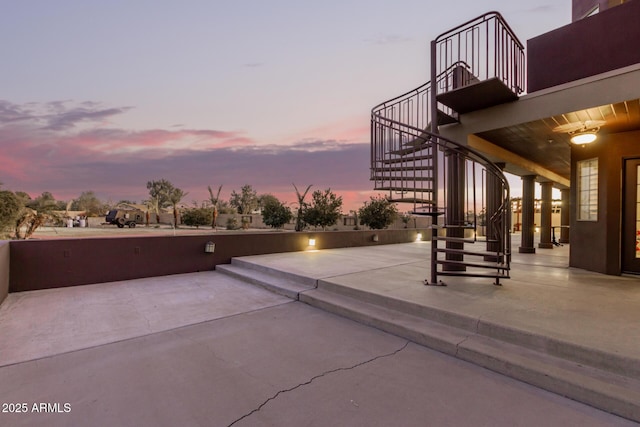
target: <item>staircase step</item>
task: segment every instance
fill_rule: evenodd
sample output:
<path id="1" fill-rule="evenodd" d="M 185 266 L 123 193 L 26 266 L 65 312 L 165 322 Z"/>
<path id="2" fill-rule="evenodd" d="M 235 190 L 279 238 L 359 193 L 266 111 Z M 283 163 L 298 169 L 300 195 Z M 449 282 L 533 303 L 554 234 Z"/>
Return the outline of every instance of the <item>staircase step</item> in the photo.
<path id="1" fill-rule="evenodd" d="M 482 278 L 505 279 L 510 279 L 510 276 L 507 274 L 497 273 L 495 274 L 487 273 L 471 272 L 463 271 L 438 271 L 437 276 L 445 276 L 468 277 Z M 454 262 L 446 262 L 442 264 L 451 263 L 456 263 Z"/>
<path id="2" fill-rule="evenodd" d="M 325 282 L 321 280 L 318 288 L 300 295 L 300 301 L 308 304 L 399 336 L 444 353 L 547 390 L 622 416 L 634 420 L 640 420 L 640 381 L 608 371 L 590 366 L 575 360 L 563 358 L 547 353 L 548 348 L 572 354 L 581 354 L 574 345 L 537 336 L 498 325 L 489 325 L 475 319 L 460 319 L 452 324 L 463 324 L 467 326 L 462 328 L 455 327 L 445 321 L 435 321 L 412 313 L 405 302 L 383 297 L 363 301 L 360 296 L 342 295 L 326 288 Z M 487 331 L 508 338 L 523 339 L 540 350 L 529 348 L 519 343 L 515 344 L 482 334 L 487 325 Z M 452 313 L 428 313 L 429 307 L 421 307 L 423 314 L 434 317 L 442 314 L 444 319 L 463 317 Z M 395 309 L 401 306 L 405 309 Z"/>
<path id="3" fill-rule="evenodd" d="M 462 237 L 454 237 L 440 236 L 436 236 L 435 239 L 439 241 L 453 242 L 458 243 L 475 243 L 479 241 L 477 240 L 464 238 Z"/>
<path id="4" fill-rule="evenodd" d="M 510 267 L 504 264 L 488 263 L 476 263 L 464 261 L 452 260 L 439 259 L 435 262 L 442 265 L 446 264 L 453 265 L 458 265 L 475 268 L 479 268 L 496 269 L 502 271 L 509 271 Z M 438 274 L 442 274 L 439 271 Z M 494 277 L 493 275 L 488 277 Z"/>
<path id="5" fill-rule="evenodd" d="M 397 172 L 416 171 L 420 171 L 433 170 L 433 166 L 420 166 L 416 165 L 414 166 L 408 165 L 406 166 L 384 167 L 374 167 L 370 169 L 374 172 Z"/>
<path id="6" fill-rule="evenodd" d="M 383 176 L 378 175 L 370 177 L 371 180 L 382 181 L 403 181 L 416 182 L 433 181 L 434 179 L 433 177 L 409 176 Z"/>
<path id="7" fill-rule="evenodd" d="M 417 198 L 392 198 L 388 199 L 392 202 L 397 203 L 407 203 L 422 204 L 426 204 L 430 205 L 434 204 L 433 200 Z M 420 214 L 423 215 L 432 215 L 430 214 Z"/>
<path id="8" fill-rule="evenodd" d="M 433 190 L 429 188 L 412 188 L 393 186 L 383 186 L 381 187 L 375 186 L 374 190 L 390 191 L 394 191 L 406 193 L 431 193 Z"/>
<path id="9" fill-rule="evenodd" d="M 424 144 L 420 145 L 412 146 L 396 150 L 389 151 L 390 154 L 399 155 L 404 155 L 418 152 L 426 150 L 431 149 L 432 145 L 433 144 Z"/>
<path id="10" fill-rule="evenodd" d="M 429 154 L 430 155 L 421 155 L 405 157 L 390 159 L 385 159 L 375 161 L 377 162 L 381 162 L 385 164 L 390 164 L 401 163 L 405 162 L 409 163 L 417 161 L 434 159 L 433 158 L 433 156 Z"/>
<path id="11" fill-rule="evenodd" d="M 460 254 L 473 256 L 488 257 L 503 257 L 506 255 L 500 252 L 482 251 L 475 251 L 464 249 L 442 248 L 436 248 L 436 251 L 442 253 Z"/>

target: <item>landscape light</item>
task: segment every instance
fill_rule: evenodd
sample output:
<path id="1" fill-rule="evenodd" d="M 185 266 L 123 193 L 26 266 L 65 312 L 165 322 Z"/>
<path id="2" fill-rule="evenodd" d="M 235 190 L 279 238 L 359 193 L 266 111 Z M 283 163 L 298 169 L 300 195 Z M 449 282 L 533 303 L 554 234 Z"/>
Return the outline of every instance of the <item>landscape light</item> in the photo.
<path id="1" fill-rule="evenodd" d="M 309 246 L 315 247 L 316 243 L 316 242 L 315 238 L 309 238 L 308 243 Z"/>
<path id="2" fill-rule="evenodd" d="M 422 233 L 418 233 L 416 237 L 416 240 L 414 241 L 421 241 L 422 239 Z"/>
<path id="3" fill-rule="evenodd" d="M 205 253 L 214 253 L 215 249 L 215 243 L 210 241 L 205 244 Z"/>
<path id="4" fill-rule="evenodd" d="M 372 237 L 372 241 L 374 242 L 378 242 L 379 240 L 379 236 L 376 234 L 375 233 Z"/>

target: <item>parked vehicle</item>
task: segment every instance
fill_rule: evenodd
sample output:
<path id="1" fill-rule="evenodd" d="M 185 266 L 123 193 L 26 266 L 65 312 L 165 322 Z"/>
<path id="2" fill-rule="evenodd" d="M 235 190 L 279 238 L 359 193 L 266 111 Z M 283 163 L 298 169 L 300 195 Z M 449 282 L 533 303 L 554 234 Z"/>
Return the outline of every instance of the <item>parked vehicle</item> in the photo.
<path id="1" fill-rule="evenodd" d="M 120 229 L 126 226 L 130 228 L 134 228 L 138 224 L 144 222 L 144 213 L 139 210 L 133 210 L 113 209 L 107 212 L 105 219 L 106 223 L 117 225 Z"/>

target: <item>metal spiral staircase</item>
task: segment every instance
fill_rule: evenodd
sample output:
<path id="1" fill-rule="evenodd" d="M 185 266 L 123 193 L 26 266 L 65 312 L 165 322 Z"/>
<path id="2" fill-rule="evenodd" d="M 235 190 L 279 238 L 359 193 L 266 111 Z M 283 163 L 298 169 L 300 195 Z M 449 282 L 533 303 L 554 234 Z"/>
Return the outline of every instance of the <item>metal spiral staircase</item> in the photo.
<path id="1" fill-rule="evenodd" d="M 511 221 L 509 186 L 500 166 L 464 144 L 439 135 L 439 127 L 457 122 L 461 114 L 516 100 L 524 87 L 524 48 L 500 14 L 491 11 L 443 34 L 431 42 L 431 81 L 409 92 L 378 105 L 372 109 L 371 134 L 371 177 L 376 189 L 386 191 L 391 201 L 412 204 L 413 214 L 432 216 L 431 276 L 424 284 L 443 284 L 437 276 L 468 276 L 493 278 L 498 286 L 501 279 L 509 278 L 511 252 L 510 235 Z M 486 229 L 485 237 L 479 237 L 481 229 Z"/>

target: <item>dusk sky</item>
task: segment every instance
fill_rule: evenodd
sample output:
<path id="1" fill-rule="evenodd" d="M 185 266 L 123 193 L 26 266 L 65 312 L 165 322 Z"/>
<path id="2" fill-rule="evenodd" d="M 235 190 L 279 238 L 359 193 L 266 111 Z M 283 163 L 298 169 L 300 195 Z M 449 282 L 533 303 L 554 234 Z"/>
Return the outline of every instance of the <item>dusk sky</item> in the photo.
<path id="1" fill-rule="evenodd" d="M 322 1 L 264 0 L 209 1 L 119 0 L 7 0 L 0 2 L 0 54 L 3 59 L 0 104 L 0 181 L 5 189 L 28 192 L 34 198 L 45 190 L 64 201 L 91 189 L 104 201 L 148 199 L 146 181 L 165 178 L 189 193 L 184 202 L 201 201 L 207 198 L 207 186 L 223 185 L 223 198 L 248 183 L 260 193 L 271 193 L 288 202 L 296 199 L 292 183 L 300 188 L 331 189 L 345 198 L 345 210 L 357 208 L 374 193 L 369 178 L 369 116 L 371 107 L 428 81 L 428 42 L 441 33 L 487 11 L 499 10 L 522 41 L 571 22 L 570 0 L 468 0 L 449 2 L 426 0 L 326 0 Z"/>

